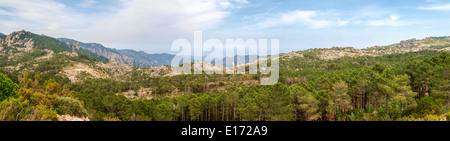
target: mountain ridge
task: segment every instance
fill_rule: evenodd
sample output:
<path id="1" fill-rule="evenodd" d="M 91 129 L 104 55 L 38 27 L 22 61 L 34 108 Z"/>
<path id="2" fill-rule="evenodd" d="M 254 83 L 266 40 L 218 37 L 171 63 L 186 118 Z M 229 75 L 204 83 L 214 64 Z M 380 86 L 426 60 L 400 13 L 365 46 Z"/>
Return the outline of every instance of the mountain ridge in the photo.
<path id="1" fill-rule="evenodd" d="M 165 53 L 159 54 L 149 54 L 145 52 L 141 51 L 137 51 L 129 49 L 124 49 L 122 50 L 111 48 L 106 47 L 101 44 L 95 43 L 86 43 L 78 41 L 73 39 L 63 38 L 57 38 L 59 41 L 66 42 L 73 44 L 79 43 L 80 47 L 81 47 L 90 51 L 98 55 L 103 56 L 111 60 L 114 60 L 122 64 L 126 64 L 132 66 L 137 66 L 141 68 L 146 67 L 150 67 L 157 66 L 155 67 L 166 65 L 168 65 L 172 62 L 170 62 L 174 56 L 174 55 L 169 54 Z"/>

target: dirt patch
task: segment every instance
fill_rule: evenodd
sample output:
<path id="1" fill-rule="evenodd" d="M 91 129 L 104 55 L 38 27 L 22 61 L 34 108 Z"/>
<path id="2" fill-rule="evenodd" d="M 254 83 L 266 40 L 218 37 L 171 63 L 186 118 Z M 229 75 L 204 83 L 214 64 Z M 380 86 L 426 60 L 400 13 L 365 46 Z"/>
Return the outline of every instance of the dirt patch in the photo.
<path id="1" fill-rule="evenodd" d="M 78 63 L 73 66 L 65 67 L 61 73 L 63 75 L 67 77 L 71 80 L 72 83 L 76 83 L 82 81 L 81 79 L 80 81 L 80 74 L 87 74 L 90 76 L 88 77 L 97 78 L 108 78 L 107 75 L 104 74 L 99 72 L 95 69 L 94 68 L 82 63 Z M 83 78 L 82 76 L 81 78 Z"/>

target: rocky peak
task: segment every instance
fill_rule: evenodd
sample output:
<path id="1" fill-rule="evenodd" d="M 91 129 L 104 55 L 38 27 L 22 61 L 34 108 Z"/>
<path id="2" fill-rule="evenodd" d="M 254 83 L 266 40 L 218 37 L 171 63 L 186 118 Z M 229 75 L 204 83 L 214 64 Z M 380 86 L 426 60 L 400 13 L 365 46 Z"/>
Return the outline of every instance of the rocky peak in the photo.
<path id="1" fill-rule="evenodd" d="M 405 40 L 407 41 L 403 40 L 398 44 L 400 47 L 413 47 L 417 45 L 416 43 L 417 41 L 414 37 L 413 39 Z"/>
<path id="2" fill-rule="evenodd" d="M 450 39 L 449 35 L 444 37 L 430 37 L 420 40 L 414 39 L 404 40 L 399 43 L 386 46 L 375 46 L 364 49 L 358 49 L 350 47 L 335 47 L 327 49 L 315 49 L 297 52 L 295 53 L 287 53 L 282 55 L 287 59 L 291 59 L 297 57 L 303 57 L 299 54 L 304 54 L 305 52 L 312 51 L 320 58 L 318 59 L 329 60 L 341 58 L 347 56 L 351 57 L 358 56 L 377 56 L 398 53 L 415 52 L 423 50 L 450 50 L 450 47 L 446 47 L 446 45 L 450 45 Z M 443 46 L 438 48 L 433 48 L 433 46 Z"/>
<path id="3" fill-rule="evenodd" d="M 27 32 L 23 30 L 23 31 L 14 32 L 6 36 L 4 39 L 0 38 L 0 48 L 5 47 L 17 47 L 19 51 L 23 51 L 27 52 L 33 49 L 34 43 L 32 38 L 26 38 L 25 34 L 27 33 Z"/>

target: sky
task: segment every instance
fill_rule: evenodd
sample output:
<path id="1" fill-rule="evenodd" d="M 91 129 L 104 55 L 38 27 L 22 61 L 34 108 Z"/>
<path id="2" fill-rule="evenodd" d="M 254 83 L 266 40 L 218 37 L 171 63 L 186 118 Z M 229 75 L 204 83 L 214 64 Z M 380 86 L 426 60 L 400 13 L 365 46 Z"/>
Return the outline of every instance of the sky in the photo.
<path id="1" fill-rule="evenodd" d="M 185 38 L 193 42 L 194 31 L 202 31 L 204 40 L 211 38 L 222 40 L 229 39 L 279 39 L 280 45 L 280 52 L 286 52 L 317 48 L 346 47 L 364 48 L 379 45 L 387 45 L 408 39 L 415 38 L 419 39 L 432 36 L 450 36 L 450 1 L 438 0 L 299 0 L 77 0 L 0 0 L 0 32 L 6 34 L 24 29 L 39 34 L 43 34 L 57 38 L 64 37 L 88 43 L 100 43 L 107 47 L 121 49 L 132 49 L 149 53 L 176 53 L 169 50 L 173 41 L 180 38 Z"/>

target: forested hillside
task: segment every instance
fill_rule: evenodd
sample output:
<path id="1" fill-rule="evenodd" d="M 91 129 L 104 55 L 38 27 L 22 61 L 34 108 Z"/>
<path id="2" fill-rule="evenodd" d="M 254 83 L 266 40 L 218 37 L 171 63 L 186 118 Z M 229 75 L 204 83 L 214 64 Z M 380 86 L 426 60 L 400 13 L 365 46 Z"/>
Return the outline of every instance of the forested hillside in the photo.
<path id="1" fill-rule="evenodd" d="M 97 121 L 110 120 L 133 121 L 416 121 L 442 121 L 450 118 L 450 80 L 449 76 L 450 70 L 449 37 L 433 37 L 420 40 L 409 40 L 388 46 L 359 49 L 350 48 L 312 49 L 288 53 L 280 55 L 280 80 L 276 85 L 268 86 L 259 85 L 261 74 L 251 75 L 247 74 L 243 75 L 178 75 L 172 74 L 169 66 L 137 68 L 119 64 L 87 51 L 74 44 L 61 42 L 53 38 L 22 31 L 1 37 L 0 60 L 0 110 L 0 120 L 86 120 Z"/>

